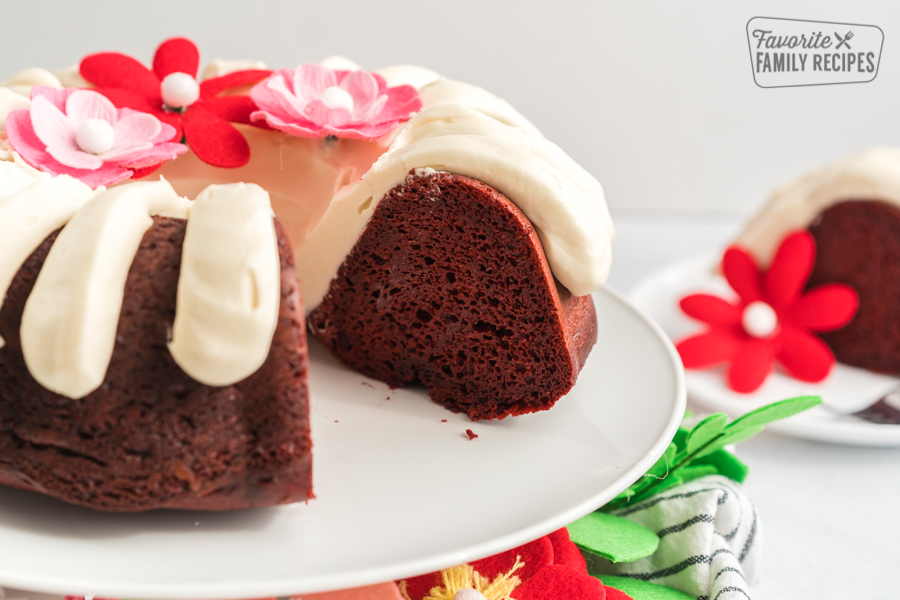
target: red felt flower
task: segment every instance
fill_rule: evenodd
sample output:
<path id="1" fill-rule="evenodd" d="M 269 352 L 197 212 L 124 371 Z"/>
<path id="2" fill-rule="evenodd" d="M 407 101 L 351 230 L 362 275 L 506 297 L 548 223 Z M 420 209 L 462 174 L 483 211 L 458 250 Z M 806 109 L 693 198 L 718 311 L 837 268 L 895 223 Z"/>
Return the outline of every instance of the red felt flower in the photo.
<path id="1" fill-rule="evenodd" d="M 604 586 L 598 579 L 588 575 L 585 560 L 564 528 L 527 544 L 493 556 L 438 572 L 415 577 L 398 582 L 402 593 L 407 600 L 451 600 L 455 598 L 485 598 L 489 600 L 500 600 L 510 598 L 514 600 L 630 600 L 629 596 L 618 590 Z"/>
<path id="2" fill-rule="evenodd" d="M 757 389 L 772 371 L 776 360 L 794 377 L 803 381 L 818 382 L 826 377 L 835 361 L 832 351 L 814 332 L 832 331 L 847 325 L 856 313 L 859 302 L 855 289 L 843 284 L 825 284 L 803 293 L 815 262 L 815 241 L 808 231 L 800 231 L 787 236 L 782 242 L 768 271 L 761 272 L 751 256 L 742 249 L 733 246 L 726 251 L 722 263 L 725 277 L 740 299 L 735 303 L 707 294 L 695 294 L 684 297 L 679 304 L 686 314 L 709 325 L 709 330 L 680 341 L 676 346 L 686 369 L 699 369 L 729 361 L 727 380 L 730 389 L 746 394 Z"/>
<path id="3" fill-rule="evenodd" d="M 230 122 L 251 124 L 250 115 L 257 108 L 250 97 L 241 95 L 219 96 L 226 89 L 260 82 L 272 73 L 267 70 L 247 70 L 235 72 L 200 82 L 196 80 L 199 64 L 199 51 L 194 43 L 184 38 L 173 38 L 162 43 L 155 53 L 152 71 L 131 57 L 118 53 L 97 53 L 84 58 L 80 65 L 80 73 L 87 80 L 97 86 L 96 90 L 111 100 L 115 106 L 128 108 L 152 114 L 176 129 L 175 141 L 183 137 L 200 159 L 214 166 L 232 168 L 243 166 L 249 161 L 250 151 L 248 143 Z"/>

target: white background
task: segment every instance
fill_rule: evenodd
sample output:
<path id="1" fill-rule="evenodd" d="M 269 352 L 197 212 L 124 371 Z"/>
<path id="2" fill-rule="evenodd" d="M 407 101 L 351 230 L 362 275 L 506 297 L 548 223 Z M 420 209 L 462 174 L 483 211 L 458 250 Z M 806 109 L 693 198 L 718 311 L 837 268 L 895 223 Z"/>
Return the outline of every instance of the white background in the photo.
<path id="1" fill-rule="evenodd" d="M 63 67 L 96 50 L 119 50 L 149 63 L 157 43 L 172 35 L 185 35 L 197 41 L 203 58 L 258 58 L 279 69 L 341 53 L 370 69 L 397 63 L 423 64 L 447 76 L 480 85 L 507 99 L 602 182 L 613 210 L 708 210 L 747 213 L 763 201 L 773 186 L 837 157 L 877 144 L 896 144 L 900 139 L 900 4 L 892 2 L 718 2 L 713 0 L 568 2 L 461 0 L 439 2 L 384 0 L 374 2 L 258 0 L 182 1 L 4 1 L 0 74 L 10 74 L 28 66 Z M 803 88 L 759 89 L 753 82 L 745 25 L 753 16 L 764 16 L 852 22 L 881 26 L 885 36 L 880 72 L 872 83 Z"/>

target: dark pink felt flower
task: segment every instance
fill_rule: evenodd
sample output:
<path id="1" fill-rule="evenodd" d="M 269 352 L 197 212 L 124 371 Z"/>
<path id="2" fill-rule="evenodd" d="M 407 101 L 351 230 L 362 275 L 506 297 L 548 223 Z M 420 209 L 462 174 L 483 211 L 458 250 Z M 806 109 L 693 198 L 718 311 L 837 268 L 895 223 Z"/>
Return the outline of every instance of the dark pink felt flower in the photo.
<path id="1" fill-rule="evenodd" d="M 294 70 L 287 69 L 275 71 L 272 76 L 256 85 L 251 91 L 251 98 L 260 109 L 250 114 L 253 122 L 264 122 L 270 127 L 288 134 L 303 137 L 323 137 L 329 135 L 346 138 L 373 139 L 382 137 L 423 107 L 417 89 L 407 85 L 389 88 L 383 77 L 377 74 L 360 71 L 338 71 L 312 64 L 302 64 Z"/>

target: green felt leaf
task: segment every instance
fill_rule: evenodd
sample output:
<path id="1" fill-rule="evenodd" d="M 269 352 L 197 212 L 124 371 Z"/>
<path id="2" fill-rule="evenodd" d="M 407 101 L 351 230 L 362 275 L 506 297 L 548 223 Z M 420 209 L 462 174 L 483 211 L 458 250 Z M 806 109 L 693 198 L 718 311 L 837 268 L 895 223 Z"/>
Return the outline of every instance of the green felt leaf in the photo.
<path id="1" fill-rule="evenodd" d="M 710 465 L 695 465 L 692 461 L 691 465 L 679 471 L 678 476 L 682 481 L 682 483 L 687 483 L 696 479 L 710 475 L 714 475 L 718 473 L 717 467 Z"/>
<path id="2" fill-rule="evenodd" d="M 731 431 L 726 428 L 725 432 L 701 450 L 696 453 L 695 459 L 712 453 L 722 449 L 726 445 L 738 443 L 754 436 L 761 432 L 765 429 L 765 424 Z"/>
<path id="3" fill-rule="evenodd" d="M 728 419 L 726 414 L 722 413 L 717 413 L 709 416 L 704 419 L 693 428 L 688 435 L 686 441 L 686 453 L 692 454 L 718 436 L 725 428 Z"/>
<path id="4" fill-rule="evenodd" d="M 735 420 L 726 427 L 726 431 L 735 431 L 747 428 L 759 427 L 775 421 L 785 419 L 823 403 L 820 396 L 802 396 L 773 403 L 759 408 L 746 414 Z"/>
<path id="5" fill-rule="evenodd" d="M 594 512 L 567 526 L 571 540 L 581 549 L 604 558 L 614 563 L 629 562 L 651 555 L 658 548 L 659 538 L 655 533 L 648 529 L 624 518 L 600 512 Z"/>
<path id="6" fill-rule="evenodd" d="M 592 574 L 606 586 L 614 588 L 627 594 L 634 600 L 693 600 L 693 597 L 673 588 L 668 587 L 657 584 L 630 578 L 610 575 L 602 575 Z"/>
<path id="7" fill-rule="evenodd" d="M 739 483 L 743 483 L 746 477 L 749 472 L 749 468 L 733 454 L 723 449 L 697 459 L 691 462 L 691 466 L 699 466 L 710 465 L 715 467 L 718 474 L 725 476 Z"/>
<path id="8" fill-rule="evenodd" d="M 664 478 L 670 470 L 674 462 L 675 457 L 677 453 L 677 449 L 674 444 L 670 444 L 664 453 L 646 473 L 650 476 L 660 478 Z"/>

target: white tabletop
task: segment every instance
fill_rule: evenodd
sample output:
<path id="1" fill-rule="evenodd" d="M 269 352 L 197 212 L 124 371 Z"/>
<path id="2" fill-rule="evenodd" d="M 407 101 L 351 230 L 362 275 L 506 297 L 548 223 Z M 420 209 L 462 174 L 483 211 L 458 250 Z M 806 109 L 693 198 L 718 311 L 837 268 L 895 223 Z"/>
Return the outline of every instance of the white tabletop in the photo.
<path id="1" fill-rule="evenodd" d="M 755 600 L 841 599 L 875 600 L 900 598 L 900 585 L 895 574 L 900 556 L 900 520 L 897 516 L 900 494 L 900 449 L 864 448 L 825 444 L 790 438 L 767 432 L 738 446 L 739 457 L 752 469 L 744 486 L 757 506 L 763 522 L 764 540 L 763 566 L 760 584 L 751 590 Z M 725 247 L 743 223 L 739 216 L 683 213 L 628 213 L 613 215 L 618 229 L 610 284 L 626 294 L 641 278 L 674 261 Z"/>

